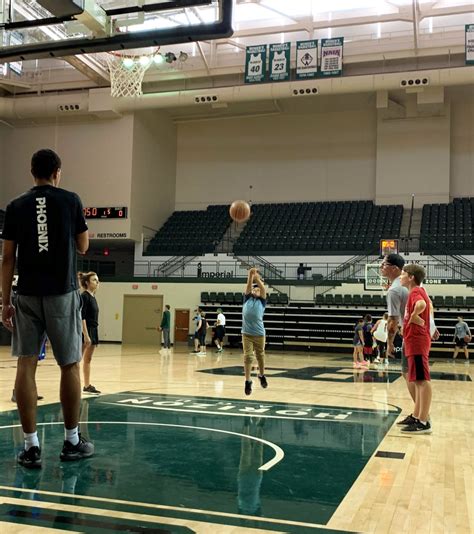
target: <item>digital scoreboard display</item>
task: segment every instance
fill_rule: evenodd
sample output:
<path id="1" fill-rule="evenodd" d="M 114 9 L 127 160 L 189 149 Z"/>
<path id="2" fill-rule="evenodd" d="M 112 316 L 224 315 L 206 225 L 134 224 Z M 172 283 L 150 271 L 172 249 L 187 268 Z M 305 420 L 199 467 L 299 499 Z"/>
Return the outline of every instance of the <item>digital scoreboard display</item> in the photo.
<path id="1" fill-rule="evenodd" d="M 83 208 L 85 219 L 127 219 L 127 207 L 85 207 Z"/>

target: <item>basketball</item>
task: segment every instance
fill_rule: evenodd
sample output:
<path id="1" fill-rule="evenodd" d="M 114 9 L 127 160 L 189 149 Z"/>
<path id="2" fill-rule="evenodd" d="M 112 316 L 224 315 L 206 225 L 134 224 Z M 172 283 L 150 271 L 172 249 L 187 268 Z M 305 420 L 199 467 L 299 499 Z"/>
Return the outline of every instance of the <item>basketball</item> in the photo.
<path id="1" fill-rule="evenodd" d="M 465 343 L 469 343 L 471 340 L 471 336 L 467 335 L 465 335 L 464 338 L 463 337 Z"/>
<path id="2" fill-rule="evenodd" d="M 231 204 L 229 212 L 232 219 L 237 222 L 245 222 L 250 216 L 251 211 L 249 205 L 246 201 L 240 200 L 236 200 Z"/>

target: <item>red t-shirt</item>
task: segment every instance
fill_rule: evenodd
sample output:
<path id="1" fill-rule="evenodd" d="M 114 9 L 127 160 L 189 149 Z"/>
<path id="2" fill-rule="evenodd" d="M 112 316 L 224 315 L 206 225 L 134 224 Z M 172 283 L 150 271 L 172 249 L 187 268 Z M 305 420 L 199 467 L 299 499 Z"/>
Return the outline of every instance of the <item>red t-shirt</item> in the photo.
<path id="1" fill-rule="evenodd" d="M 420 287 L 416 287 L 409 292 L 408 299 L 405 310 L 403 329 L 404 349 L 405 356 L 423 355 L 428 357 L 431 345 L 430 324 L 430 300 L 424 288 Z M 426 304 L 425 310 L 419 315 L 425 322 L 424 326 L 417 325 L 413 323 L 407 324 L 415 307 L 416 302 L 420 300 L 424 300 Z"/>

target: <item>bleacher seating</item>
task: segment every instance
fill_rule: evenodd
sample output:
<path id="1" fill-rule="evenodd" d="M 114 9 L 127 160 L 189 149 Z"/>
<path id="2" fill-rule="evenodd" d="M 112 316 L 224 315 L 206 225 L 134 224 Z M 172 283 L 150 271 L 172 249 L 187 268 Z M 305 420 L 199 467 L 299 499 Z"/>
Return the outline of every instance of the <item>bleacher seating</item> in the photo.
<path id="1" fill-rule="evenodd" d="M 452 203 L 446 204 L 425 204 L 423 207 L 421 229 L 421 240 L 420 244 L 421 250 L 427 253 L 450 253 L 454 254 L 469 253 L 474 253 L 473 220 L 474 222 L 474 198 L 469 198 L 455 198 Z"/>
<path id="2" fill-rule="evenodd" d="M 224 205 L 212 205 L 205 210 L 197 211 L 178 211 L 174 212 L 152 239 L 148 245 L 143 255 L 200 255 L 214 251 L 217 245 L 230 225 L 229 207 Z"/>
<path id="3" fill-rule="evenodd" d="M 280 300 L 287 300 L 288 296 L 273 292 L 268 294 L 268 302 L 264 318 L 268 349 L 301 350 L 317 350 L 325 352 L 343 352 L 350 358 L 352 351 L 352 342 L 356 320 L 370 313 L 375 321 L 381 318 L 386 311 L 386 300 L 382 294 L 368 295 L 371 299 L 371 304 L 360 306 L 350 306 L 335 304 L 340 301 L 338 294 L 316 294 L 315 303 L 305 302 L 296 302 L 283 304 Z M 459 314 L 463 315 L 468 324 L 474 324 L 474 297 L 444 297 L 434 296 L 436 323 L 441 335 L 440 339 L 432 342 L 432 356 L 446 357 L 446 352 L 452 352 L 454 328 Z M 242 293 L 234 293 L 235 304 L 220 302 L 204 303 L 204 297 L 209 294 L 202 293 L 203 307 L 211 324 L 217 313 L 217 308 L 221 307 L 226 318 L 227 345 L 240 346 L 241 337 L 242 303 L 237 303 L 238 296 L 242 300 Z M 344 295 L 343 302 L 350 296 L 352 301 L 368 302 L 364 294 Z M 331 304 L 324 303 L 330 295 Z M 464 304 L 460 309 L 461 298 Z M 446 306 L 446 299 L 450 307 Z M 216 298 L 219 293 L 214 293 Z"/>
<path id="4" fill-rule="evenodd" d="M 331 254 L 370 252 L 377 248 L 380 238 L 399 238 L 403 209 L 402 205 L 377 206 L 371 201 L 345 201 L 343 202 L 319 202 L 272 204 L 253 204 L 252 215 L 234 246 L 234 253 L 239 254 L 257 254 L 268 255 L 282 252 L 287 255 L 304 254 L 323 251 Z"/>

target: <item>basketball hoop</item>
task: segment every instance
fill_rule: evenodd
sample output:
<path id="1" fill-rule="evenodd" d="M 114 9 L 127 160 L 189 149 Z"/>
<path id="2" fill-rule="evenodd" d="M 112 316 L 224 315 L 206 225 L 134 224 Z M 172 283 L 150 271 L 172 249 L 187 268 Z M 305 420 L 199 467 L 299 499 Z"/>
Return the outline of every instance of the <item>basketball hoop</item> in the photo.
<path id="1" fill-rule="evenodd" d="M 110 74 L 111 88 L 111 96 L 116 98 L 133 97 L 139 97 L 143 95 L 142 86 L 143 80 L 146 72 L 152 65 L 157 57 L 161 57 L 158 53 L 160 47 L 153 47 L 141 50 L 124 52 L 118 51 L 114 51 L 106 53 L 106 60 Z"/>

